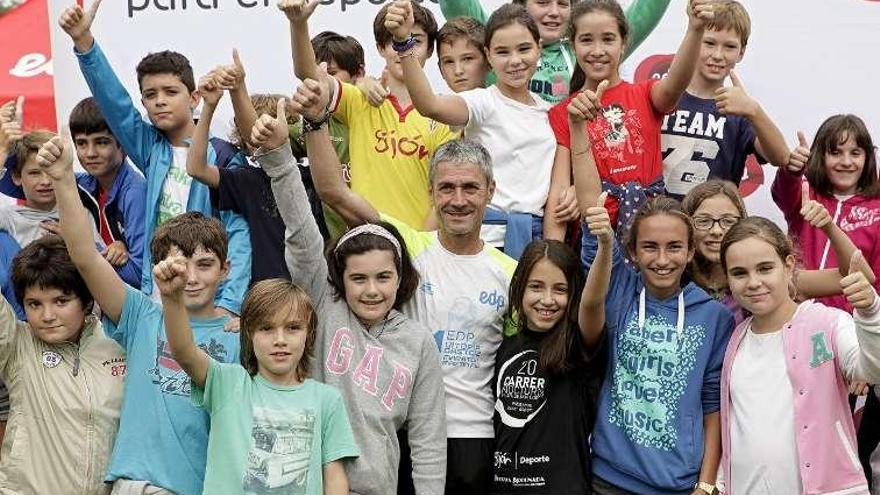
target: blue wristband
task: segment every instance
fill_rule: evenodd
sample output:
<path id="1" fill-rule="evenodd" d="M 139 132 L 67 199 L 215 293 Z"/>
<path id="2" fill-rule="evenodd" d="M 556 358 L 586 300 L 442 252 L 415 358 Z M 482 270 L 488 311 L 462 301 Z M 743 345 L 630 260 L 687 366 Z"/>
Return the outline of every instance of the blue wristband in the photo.
<path id="1" fill-rule="evenodd" d="M 392 48 L 395 52 L 400 53 L 408 51 L 414 47 L 416 43 L 415 37 L 411 35 L 405 40 L 401 42 L 396 41 L 392 37 Z"/>

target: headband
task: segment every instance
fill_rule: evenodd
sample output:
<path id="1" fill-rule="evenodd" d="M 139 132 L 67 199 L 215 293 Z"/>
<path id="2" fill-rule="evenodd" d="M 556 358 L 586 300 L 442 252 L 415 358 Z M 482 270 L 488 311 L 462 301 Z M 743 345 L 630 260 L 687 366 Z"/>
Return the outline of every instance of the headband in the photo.
<path id="1" fill-rule="evenodd" d="M 334 255 L 338 255 L 338 251 L 343 244 L 356 236 L 364 234 L 372 234 L 383 238 L 389 241 L 394 247 L 398 256 L 402 261 L 402 250 L 399 242 L 388 230 L 377 224 L 366 223 L 349 230 L 340 238 L 334 250 Z"/>

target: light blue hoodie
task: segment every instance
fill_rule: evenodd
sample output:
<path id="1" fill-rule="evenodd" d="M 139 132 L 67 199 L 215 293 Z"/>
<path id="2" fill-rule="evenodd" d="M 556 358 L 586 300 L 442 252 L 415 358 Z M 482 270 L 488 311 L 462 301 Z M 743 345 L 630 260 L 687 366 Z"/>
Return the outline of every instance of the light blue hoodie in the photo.
<path id="1" fill-rule="evenodd" d="M 144 247 L 141 290 L 148 295 L 152 292 L 152 262 L 149 244 L 155 231 L 160 196 L 164 182 L 173 161 L 173 150 L 171 144 L 162 132 L 143 119 L 100 48 L 96 41 L 91 49 L 83 53 L 76 53 L 84 77 L 109 127 L 131 160 L 145 175 L 147 182 L 147 201 L 145 211 Z M 239 313 L 241 304 L 250 282 L 251 274 L 251 248 L 248 224 L 242 216 L 227 210 L 218 211 L 212 204 L 210 189 L 198 181 L 193 181 L 190 188 L 186 211 L 196 211 L 218 218 L 224 225 L 229 239 L 227 257 L 231 263 L 230 274 L 218 292 L 216 304 L 235 313 Z M 208 149 L 208 162 L 224 168 L 237 167 L 243 163 L 240 153 L 230 153 L 228 143 L 213 139 Z"/>

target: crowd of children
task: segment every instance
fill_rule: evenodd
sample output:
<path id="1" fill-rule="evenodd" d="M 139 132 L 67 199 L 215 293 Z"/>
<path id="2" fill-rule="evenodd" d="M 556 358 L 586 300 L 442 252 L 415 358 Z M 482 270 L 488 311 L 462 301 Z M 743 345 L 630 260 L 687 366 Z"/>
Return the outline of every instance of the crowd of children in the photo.
<path id="1" fill-rule="evenodd" d="M 879 407 L 873 384 L 880 383 L 880 285 L 872 268 L 880 259 L 880 186 L 874 142 L 861 118 L 836 114 L 822 123 L 811 145 L 802 133 L 793 149 L 733 69 L 743 58 L 752 28 L 748 13 L 736 0 L 687 0 L 687 28 L 665 78 L 633 83 L 622 80 L 619 65 L 665 14 L 669 1 L 634 0 L 626 11 L 614 0 L 516 0 L 487 15 L 477 0 L 440 0 L 444 26 L 417 1 L 391 0 L 373 21 L 376 48 L 385 64 L 381 81 L 366 76 L 363 47 L 352 37 L 326 30 L 310 39 L 310 18 L 319 0 L 278 0 L 277 8 L 289 23 L 294 73 L 302 82 L 291 95 L 250 94 L 239 53 L 197 79 L 185 55 L 171 51 L 147 54 L 136 67 L 144 120 L 91 32 L 101 0 L 65 9 L 58 21 L 70 38 L 90 93 L 69 115 L 70 138 L 23 126 L 24 97 L 0 105 L 0 192 L 13 199 L 0 212 L 0 437 L 0 494 L 361 494 L 537 494 L 658 495 L 880 493 Z M 748 212 L 738 189 L 749 154 L 777 168 L 771 191 L 789 230 Z M 236 116 L 230 141 L 210 135 L 214 112 L 227 92 Z M 422 69 L 435 52 L 448 91 L 435 92 Z M 869 408 L 854 416 L 853 405 L 866 395 Z"/>

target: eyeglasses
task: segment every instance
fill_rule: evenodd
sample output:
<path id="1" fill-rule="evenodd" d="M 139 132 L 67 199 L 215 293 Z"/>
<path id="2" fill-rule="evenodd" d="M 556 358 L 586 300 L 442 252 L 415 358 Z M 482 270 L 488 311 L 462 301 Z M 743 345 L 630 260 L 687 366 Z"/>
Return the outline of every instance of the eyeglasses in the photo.
<path id="1" fill-rule="evenodd" d="M 722 230 L 727 231 L 737 223 L 740 219 L 740 217 L 732 216 L 724 216 L 720 218 L 714 218 L 706 216 L 693 217 L 694 227 L 699 230 L 711 230 L 717 222 Z"/>

